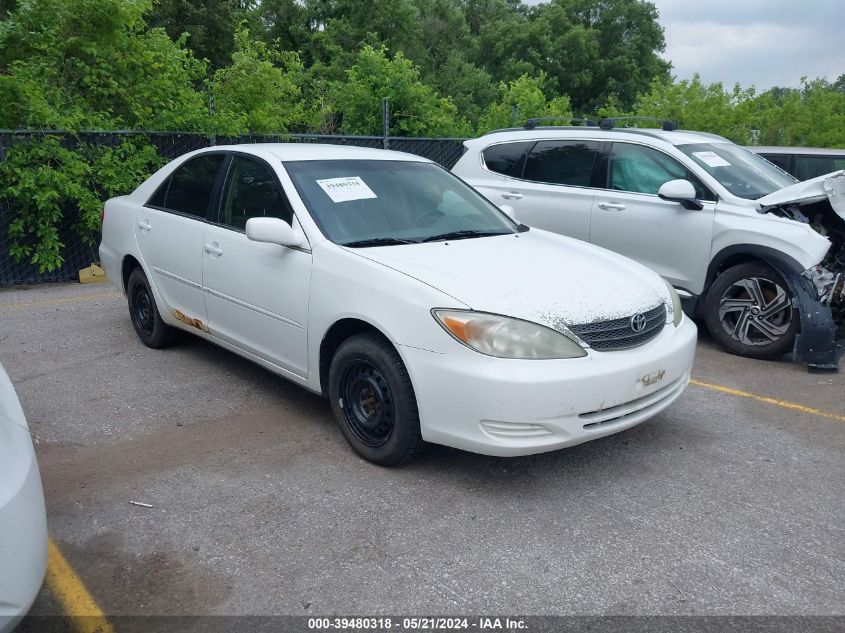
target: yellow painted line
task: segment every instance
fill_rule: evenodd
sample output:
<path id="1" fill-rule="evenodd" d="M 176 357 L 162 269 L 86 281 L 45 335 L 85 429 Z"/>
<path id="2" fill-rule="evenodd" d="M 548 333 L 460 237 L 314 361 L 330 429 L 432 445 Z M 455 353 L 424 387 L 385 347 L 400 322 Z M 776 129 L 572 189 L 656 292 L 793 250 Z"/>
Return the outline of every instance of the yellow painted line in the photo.
<path id="1" fill-rule="evenodd" d="M 74 628 L 79 633 L 113 633 L 113 628 L 96 602 L 86 588 L 82 581 L 67 561 L 53 538 L 48 538 L 48 560 L 45 581 L 51 592 L 60 604 L 66 615 L 72 619 Z"/>
<path id="2" fill-rule="evenodd" d="M 765 396 L 759 395 L 725 386 L 700 381 L 691 378 L 690 384 L 719 392 L 728 394 L 739 397 L 747 398 L 764 403 L 799 412 L 845 422 L 845 416 L 795 403 Z"/>
<path id="3" fill-rule="evenodd" d="M 106 292 L 54 299 L 48 299 L 23 303 L 18 303 L 0 304 L 0 312 L 7 311 L 30 309 L 34 309 L 53 306 L 109 299 L 116 299 L 121 297 L 120 292 Z"/>

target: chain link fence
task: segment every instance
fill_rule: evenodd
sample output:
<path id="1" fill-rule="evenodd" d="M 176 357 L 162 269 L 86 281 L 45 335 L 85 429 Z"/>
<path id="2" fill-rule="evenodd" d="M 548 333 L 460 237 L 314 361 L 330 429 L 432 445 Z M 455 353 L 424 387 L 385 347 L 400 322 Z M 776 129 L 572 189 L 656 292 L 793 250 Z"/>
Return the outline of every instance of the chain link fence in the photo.
<path id="1" fill-rule="evenodd" d="M 141 137 L 154 146 L 163 158 L 170 160 L 194 150 L 211 146 L 250 143 L 320 143 L 391 149 L 424 157 L 450 169 L 464 153 L 463 138 L 416 138 L 369 136 L 349 136 L 305 134 L 271 135 L 247 135 L 235 137 L 217 137 L 191 133 L 122 131 L 69 133 L 53 131 L 0 131 L 0 160 L 4 159 L 7 151 L 16 145 L 36 141 L 48 135 L 58 136 L 62 146 L 71 149 L 84 145 L 116 147 L 129 137 Z M 64 261 L 61 267 L 51 272 L 40 273 L 37 266 L 26 261 L 16 262 L 9 254 L 10 245 L 9 226 L 16 214 L 16 201 L 0 195 L 0 286 L 76 280 L 80 269 L 98 261 L 97 244 L 87 245 L 75 232 L 71 221 L 72 214 L 68 213 L 59 228 L 59 237 L 64 246 L 62 250 Z"/>

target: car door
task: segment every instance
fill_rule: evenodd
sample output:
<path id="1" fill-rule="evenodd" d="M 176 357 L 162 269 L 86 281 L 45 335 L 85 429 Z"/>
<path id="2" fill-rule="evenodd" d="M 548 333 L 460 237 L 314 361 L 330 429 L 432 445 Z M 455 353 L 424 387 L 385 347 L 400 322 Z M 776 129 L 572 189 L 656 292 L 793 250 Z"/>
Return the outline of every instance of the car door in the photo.
<path id="1" fill-rule="evenodd" d="M 519 179 L 510 179 L 501 195 L 505 203 L 514 207 L 517 219 L 525 224 L 587 241 L 590 233 L 590 215 L 595 192 L 592 188 L 595 168 L 599 160 L 600 142 L 574 139 L 570 140 L 546 140 L 535 143 L 527 154 L 524 167 Z"/>
<path id="2" fill-rule="evenodd" d="M 229 164 L 220 197 L 217 216 L 207 229 L 203 246 L 202 265 L 209 327 L 212 335 L 300 376 L 306 377 L 308 372 L 307 351 L 307 321 L 312 259 L 310 249 L 288 247 L 249 240 L 245 233 L 246 222 L 252 217 L 278 217 L 289 223 L 297 222 L 289 202 L 272 167 L 261 159 L 242 154 L 234 154 Z"/>
<path id="3" fill-rule="evenodd" d="M 590 242 L 627 256 L 653 269 L 675 286 L 695 294 L 702 292 L 710 255 L 716 197 L 693 173 L 673 157 L 655 148 L 631 142 L 613 142 L 608 158 L 606 188 L 597 191 L 593 207 L 590 231 Z M 673 179 L 686 179 L 692 183 L 704 208 L 700 210 L 688 210 L 679 203 L 659 199 L 657 192 L 662 184 Z"/>
<path id="4" fill-rule="evenodd" d="M 179 167 L 159 187 L 144 207 L 135 213 L 135 234 L 143 264 L 164 304 L 162 308 L 176 318 L 193 324 L 206 322 L 206 310 L 202 284 L 203 237 L 207 224 L 207 218 L 217 179 L 226 157 L 224 153 L 201 154 L 189 160 Z"/>

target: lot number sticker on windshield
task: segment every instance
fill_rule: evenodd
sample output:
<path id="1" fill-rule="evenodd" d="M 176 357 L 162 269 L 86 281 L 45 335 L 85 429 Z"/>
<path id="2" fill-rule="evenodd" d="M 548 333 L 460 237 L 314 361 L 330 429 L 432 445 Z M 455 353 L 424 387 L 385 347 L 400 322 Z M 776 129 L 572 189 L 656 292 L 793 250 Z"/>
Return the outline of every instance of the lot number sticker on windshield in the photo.
<path id="1" fill-rule="evenodd" d="M 732 165 L 730 163 L 712 151 L 703 151 L 699 152 L 693 152 L 693 155 L 710 167 L 722 167 Z"/>
<path id="2" fill-rule="evenodd" d="M 317 180 L 315 181 L 323 190 L 335 203 L 366 199 L 376 198 L 377 196 L 361 178 L 357 176 Z"/>

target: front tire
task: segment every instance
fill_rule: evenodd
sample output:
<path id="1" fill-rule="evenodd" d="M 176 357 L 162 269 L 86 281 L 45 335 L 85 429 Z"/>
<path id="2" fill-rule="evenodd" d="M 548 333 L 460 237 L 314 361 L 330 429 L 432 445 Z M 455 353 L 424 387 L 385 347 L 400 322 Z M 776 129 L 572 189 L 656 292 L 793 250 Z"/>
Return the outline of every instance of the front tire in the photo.
<path id="1" fill-rule="evenodd" d="M 152 290 L 144 273 L 140 267 L 136 267 L 129 276 L 126 289 L 129 309 L 132 324 L 141 342 L 148 347 L 158 349 L 173 345 L 178 335 L 178 331 L 165 323 L 162 319 L 156 304 Z"/>
<path id="2" fill-rule="evenodd" d="M 729 268 L 716 279 L 708 292 L 705 304 L 705 322 L 712 336 L 732 354 L 759 359 L 773 359 L 792 351 L 799 326 L 799 312 L 793 308 L 790 288 L 783 279 L 773 268 L 761 262 L 749 262 Z"/>
<path id="3" fill-rule="evenodd" d="M 425 445 L 421 435 L 416 399 L 409 375 L 396 349 L 384 338 L 376 334 L 367 333 L 353 336 L 342 343 L 332 359 L 329 374 L 329 396 L 333 412 L 342 433 L 354 450 L 367 460 L 385 466 L 394 466 L 408 461 L 421 451 Z"/>

